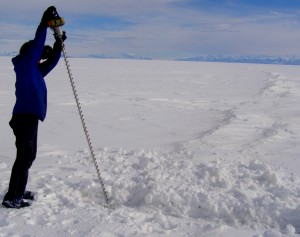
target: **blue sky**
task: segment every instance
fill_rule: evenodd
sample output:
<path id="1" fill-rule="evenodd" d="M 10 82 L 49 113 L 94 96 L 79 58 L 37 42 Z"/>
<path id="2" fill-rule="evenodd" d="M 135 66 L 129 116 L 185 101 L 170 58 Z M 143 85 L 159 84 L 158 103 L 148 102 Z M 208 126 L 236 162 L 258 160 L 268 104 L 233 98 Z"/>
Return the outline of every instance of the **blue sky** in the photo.
<path id="1" fill-rule="evenodd" d="M 45 1 L 33 0 L 22 1 L 16 0 L 0 0 L 1 5 L 0 14 L 0 51 L 17 51 L 23 42 L 32 38 L 44 10 L 51 5 L 56 6 L 59 13 L 65 18 L 66 24 L 63 28 L 67 33 L 68 37 L 66 44 L 68 54 L 75 56 L 87 56 L 93 54 L 117 57 L 125 53 L 147 57 L 162 59 L 169 59 L 189 57 L 208 54 L 233 56 L 240 55 L 300 56 L 300 0 L 150 0 L 89 0 L 83 1 L 61 0 Z M 53 40 L 49 30 L 47 43 L 52 44 Z"/>

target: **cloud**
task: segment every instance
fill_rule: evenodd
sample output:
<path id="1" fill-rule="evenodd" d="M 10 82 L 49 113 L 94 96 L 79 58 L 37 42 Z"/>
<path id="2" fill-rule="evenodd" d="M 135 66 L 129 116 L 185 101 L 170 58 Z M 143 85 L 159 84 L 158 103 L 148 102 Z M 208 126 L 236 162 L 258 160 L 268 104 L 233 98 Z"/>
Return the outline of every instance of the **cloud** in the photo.
<path id="1" fill-rule="evenodd" d="M 74 2 L 70 0 L 38 1 L 34 0 L 22 1 L 11 0 L 1 2 L 0 16 L 2 33 L 0 37 L 0 42 L 10 42 L 6 45 L 1 44 L 0 52 L 5 47 L 9 50 L 14 47 L 19 48 L 22 40 L 32 37 L 44 10 L 51 5 L 55 5 L 60 13 L 66 20 L 66 24 L 63 28 L 67 31 L 68 39 L 66 43 L 71 55 L 82 56 L 93 54 L 119 55 L 123 53 L 132 53 L 148 57 L 169 58 L 188 57 L 203 54 L 225 54 L 229 55 L 244 54 L 269 54 L 273 55 L 282 54 L 300 54 L 297 46 L 299 37 L 300 27 L 297 6 L 287 12 L 286 7 L 281 11 L 279 6 L 268 8 L 266 4 L 260 5 L 255 1 L 227 0 L 222 1 L 190 0 L 117 0 L 104 1 L 92 0 Z M 52 40 L 50 35 L 48 40 Z"/>

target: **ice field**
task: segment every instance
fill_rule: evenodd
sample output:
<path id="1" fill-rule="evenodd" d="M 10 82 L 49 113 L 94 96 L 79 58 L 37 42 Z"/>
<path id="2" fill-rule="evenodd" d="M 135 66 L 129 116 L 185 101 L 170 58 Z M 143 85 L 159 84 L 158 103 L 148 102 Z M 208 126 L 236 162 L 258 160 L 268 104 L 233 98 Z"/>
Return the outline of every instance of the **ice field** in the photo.
<path id="1" fill-rule="evenodd" d="M 38 199 L 28 208 L 12 210 L 0 206 L 0 236 L 77 236 L 129 237 L 154 236 L 214 236 L 231 237 L 246 236 L 257 237 L 300 236 L 300 105 L 300 66 L 294 66 L 163 61 L 85 59 L 71 58 L 70 64 L 83 112 L 110 202 L 110 206 L 106 207 L 101 189 L 83 132 L 63 59 L 59 64 L 46 78 L 48 90 L 48 113 L 45 121 L 39 125 L 38 156 L 30 171 L 28 189 L 38 193 Z M 0 199 L 6 193 L 15 156 L 14 136 L 8 124 L 15 100 L 14 91 L 15 76 L 10 57 L 0 57 Z"/>

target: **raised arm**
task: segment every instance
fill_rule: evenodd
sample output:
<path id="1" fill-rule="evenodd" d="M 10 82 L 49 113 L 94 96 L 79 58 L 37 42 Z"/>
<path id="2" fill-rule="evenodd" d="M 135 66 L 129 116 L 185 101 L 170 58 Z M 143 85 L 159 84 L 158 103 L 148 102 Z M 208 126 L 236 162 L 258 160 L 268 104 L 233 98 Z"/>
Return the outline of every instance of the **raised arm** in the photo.
<path id="1" fill-rule="evenodd" d="M 53 18 L 54 12 L 56 11 L 55 7 L 51 6 L 45 11 L 43 15 L 40 23 L 36 30 L 35 37 L 32 42 L 32 46 L 31 44 L 29 55 L 30 53 L 30 61 L 34 64 L 36 64 L 40 59 L 43 49 L 46 39 L 47 34 L 48 22 L 49 21 Z"/>

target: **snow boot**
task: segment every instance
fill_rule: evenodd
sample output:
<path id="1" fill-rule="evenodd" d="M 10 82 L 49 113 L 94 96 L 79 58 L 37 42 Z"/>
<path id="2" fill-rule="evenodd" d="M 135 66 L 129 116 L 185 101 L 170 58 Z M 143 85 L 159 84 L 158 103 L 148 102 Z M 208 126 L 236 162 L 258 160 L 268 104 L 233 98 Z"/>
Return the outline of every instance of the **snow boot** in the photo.
<path id="1" fill-rule="evenodd" d="M 2 205 L 8 208 L 15 208 L 17 209 L 25 207 L 29 207 L 30 205 L 30 203 L 26 202 L 22 199 L 20 198 L 21 199 L 7 200 L 3 200 Z"/>
<path id="2" fill-rule="evenodd" d="M 35 196 L 34 192 L 29 191 L 25 191 L 22 197 L 24 199 L 34 201 L 35 200 Z"/>

